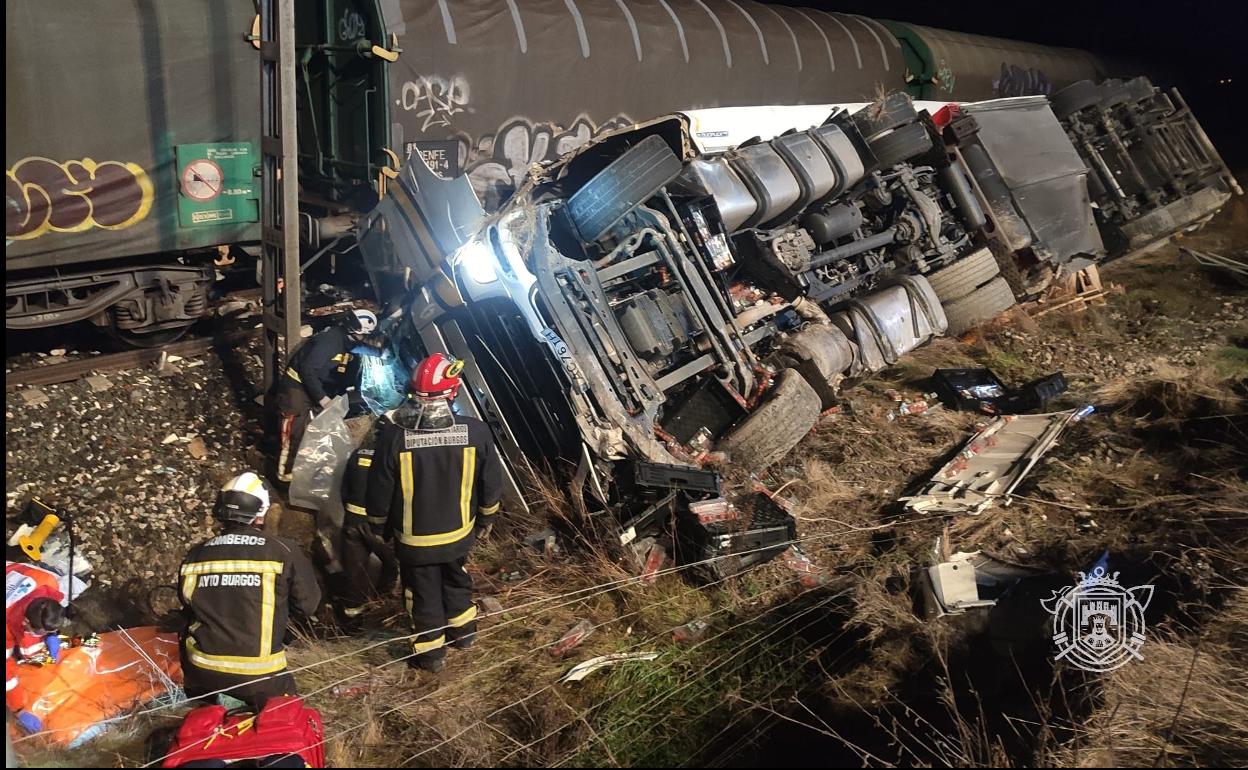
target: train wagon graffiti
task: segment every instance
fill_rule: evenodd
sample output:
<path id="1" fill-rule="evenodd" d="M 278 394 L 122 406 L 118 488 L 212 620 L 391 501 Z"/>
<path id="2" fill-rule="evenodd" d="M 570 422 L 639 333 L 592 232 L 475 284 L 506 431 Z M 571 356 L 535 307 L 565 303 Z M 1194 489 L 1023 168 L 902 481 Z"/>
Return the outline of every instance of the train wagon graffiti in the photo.
<path id="1" fill-rule="evenodd" d="M 38 156 L 23 158 L 6 172 L 6 239 L 30 240 L 51 232 L 80 232 L 96 227 L 109 230 L 125 229 L 144 219 L 152 208 L 154 193 L 153 184 L 143 168 L 134 163 L 113 161 L 97 162 L 89 158 L 61 162 Z"/>
<path id="2" fill-rule="evenodd" d="M 473 144 L 463 137 L 460 141 L 463 167 L 483 204 L 492 210 L 502 203 L 533 164 L 553 160 L 577 148 L 602 133 L 630 125 L 635 121 L 622 114 L 600 123 L 582 114 L 566 128 L 550 123 L 536 123 L 529 118 L 517 117 L 505 122 L 494 134 L 482 136 Z"/>
<path id="3" fill-rule="evenodd" d="M 1048 95 L 1052 90 L 1052 83 L 1044 71 L 1035 67 L 1024 67 L 1003 62 L 998 76 L 993 82 L 994 95 L 1001 98 L 1037 95 Z"/>

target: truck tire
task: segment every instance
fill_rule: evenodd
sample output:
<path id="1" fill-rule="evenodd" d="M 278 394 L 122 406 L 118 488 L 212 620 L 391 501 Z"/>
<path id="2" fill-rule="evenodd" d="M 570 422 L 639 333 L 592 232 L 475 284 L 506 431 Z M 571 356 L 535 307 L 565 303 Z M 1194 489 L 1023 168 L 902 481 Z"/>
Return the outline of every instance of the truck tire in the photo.
<path id="1" fill-rule="evenodd" d="M 1098 103 L 1101 99 L 1102 95 L 1100 88 L 1090 80 L 1081 80 L 1070 85 L 1054 94 L 1050 100 L 1054 114 L 1059 120 L 1063 120 L 1073 114 Z"/>
<path id="2" fill-rule="evenodd" d="M 793 449 L 818 421 L 821 411 L 820 397 L 795 369 L 785 369 L 779 374 L 767 400 L 730 431 L 717 445 L 717 450 L 727 452 L 732 462 L 752 472 L 762 471 L 776 462 Z"/>
<path id="3" fill-rule="evenodd" d="M 1130 100 L 1137 102 L 1146 100 L 1151 98 L 1156 94 L 1152 83 L 1146 76 L 1138 76 L 1126 82 L 1126 87 Z"/>
<path id="4" fill-rule="evenodd" d="M 948 323 L 947 333 L 952 336 L 957 336 L 995 317 L 1000 313 L 1016 304 L 1015 296 L 1004 278 L 998 277 L 963 298 L 945 304 L 944 308 Z"/>
<path id="5" fill-rule="evenodd" d="M 999 264 L 989 249 L 980 249 L 948 266 L 934 272 L 926 277 L 936 295 L 944 305 L 967 296 L 999 275 Z"/>
<path id="6" fill-rule="evenodd" d="M 879 167 L 883 168 L 890 167 L 930 150 L 933 142 L 925 126 L 920 123 L 912 123 L 870 141 L 868 145 L 877 158 Z"/>
<path id="7" fill-rule="evenodd" d="M 1031 293 L 1026 275 L 1020 266 L 1016 254 L 1007 247 L 998 241 L 994 240 L 989 241 L 989 247 L 997 263 L 1001 277 L 1007 281 L 1016 298 L 1022 298 L 1027 296 Z"/>
<path id="8" fill-rule="evenodd" d="M 655 134 L 639 142 L 599 172 L 568 200 L 568 213 L 580 236 L 587 242 L 597 241 L 621 218 L 634 208 L 648 199 L 683 170 L 683 164 L 663 139 Z"/>
<path id="9" fill-rule="evenodd" d="M 1131 97 L 1130 91 L 1126 83 L 1119 79 L 1111 79 L 1102 83 L 1100 87 L 1101 98 L 1100 101 L 1100 106 L 1107 109 L 1129 101 Z"/>
<path id="10" fill-rule="evenodd" d="M 918 116 L 910 97 L 903 93 L 895 93 L 883 98 L 880 102 L 871 104 L 853 114 L 852 121 L 867 142 L 888 131 L 913 123 Z"/>
<path id="11" fill-rule="evenodd" d="M 821 398 L 821 409 L 827 409 L 839 403 L 838 385 L 845 372 L 853 366 L 855 353 L 853 345 L 839 328 L 831 324 L 811 324 L 808 328 L 790 335 L 780 343 L 779 348 L 772 356 L 771 363 L 778 369 L 792 369 L 798 372 Z"/>

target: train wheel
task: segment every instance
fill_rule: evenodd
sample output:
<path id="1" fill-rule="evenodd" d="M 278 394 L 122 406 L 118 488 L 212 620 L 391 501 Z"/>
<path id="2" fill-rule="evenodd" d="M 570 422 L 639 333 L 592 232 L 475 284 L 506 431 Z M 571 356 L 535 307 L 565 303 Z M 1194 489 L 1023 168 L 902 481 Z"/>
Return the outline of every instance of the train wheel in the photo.
<path id="1" fill-rule="evenodd" d="M 112 338 L 123 346 L 131 348 L 156 348 L 176 341 L 186 334 L 190 327 L 190 325 L 144 333 L 110 327 L 109 333 Z"/>

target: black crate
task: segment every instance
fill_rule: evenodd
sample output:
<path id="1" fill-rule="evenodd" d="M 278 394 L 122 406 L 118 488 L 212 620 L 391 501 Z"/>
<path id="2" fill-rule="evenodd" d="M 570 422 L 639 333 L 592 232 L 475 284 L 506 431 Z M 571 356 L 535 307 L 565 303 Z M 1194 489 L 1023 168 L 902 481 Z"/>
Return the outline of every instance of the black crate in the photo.
<path id="1" fill-rule="evenodd" d="M 1000 410 L 1004 413 L 1016 414 L 1040 409 L 1049 401 L 1067 390 L 1068 384 L 1064 377 L 1063 373 L 1059 371 L 1042 378 L 1030 382 L 1020 387 L 999 403 Z"/>
<path id="2" fill-rule="evenodd" d="M 721 436 L 748 411 L 738 403 L 723 385 L 714 378 L 703 378 L 695 386 L 689 389 L 683 399 L 665 409 L 665 417 L 661 427 L 683 445 L 693 440 L 704 427 L 713 439 Z"/>
<path id="3" fill-rule="evenodd" d="M 737 504 L 743 517 L 739 520 L 702 524 L 687 512 L 677 517 L 677 561 L 686 564 L 705 562 L 696 568 L 696 573 L 707 579 L 716 580 L 735 575 L 777 556 L 793 544 L 797 536 L 795 518 L 765 495 L 756 494 Z"/>
<path id="4" fill-rule="evenodd" d="M 991 370 L 984 368 L 937 369 L 931 379 L 932 388 L 946 407 L 961 410 L 995 412 L 996 402 L 1009 394 L 1009 389 Z M 980 389 L 980 395 L 974 395 L 974 389 Z"/>
<path id="5" fill-rule="evenodd" d="M 719 474 L 711 471 L 681 465 L 638 462 L 633 463 L 633 480 L 638 487 L 661 490 L 677 489 L 719 496 L 720 480 Z"/>

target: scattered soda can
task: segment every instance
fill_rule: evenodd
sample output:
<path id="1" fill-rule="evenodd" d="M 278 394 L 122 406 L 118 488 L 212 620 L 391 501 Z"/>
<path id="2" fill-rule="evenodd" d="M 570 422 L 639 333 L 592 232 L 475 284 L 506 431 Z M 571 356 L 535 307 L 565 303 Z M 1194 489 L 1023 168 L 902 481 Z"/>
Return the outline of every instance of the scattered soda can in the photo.
<path id="1" fill-rule="evenodd" d="M 1086 405 L 1077 411 L 1073 417 L 1073 421 L 1081 421 L 1095 411 L 1095 407 L 1092 405 Z"/>
<path id="2" fill-rule="evenodd" d="M 737 516 L 736 508 L 724 498 L 714 498 L 714 499 L 689 503 L 689 510 L 702 525 L 718 522 L 735 520 Z"/>
<path id="3" fill-rule="evenodd" d="M 351 697 L 365 694 L 372 688 L 368 685 L 360 685 L 348 687 L 343 685 L 336 685 L 331 688 L 331 693 L 336 696 Z"/>
<path id="4" fill-rule="evenodd" d="M 667 557 L 665 548 L 657 542 L 653 542 L 647 552 L 642 572 L 641 582 L 644 584 L 650 584 L 654 582 Z"/>
<path id="5" fill-rule="evenodd" d="M 799 575 L 799 583 L 805 587 L 811 588 L 828 583 L 829 578 L 826 573 L 805 554 L 795 547 L 790 547 L 781 555 L 785 565 Z"/>
<path id="6" fill-rule="evenodd" d="M 903 416 L 910 415 L 919 414 L 928 410 L 930 404 L 925 400 L 918 400 L 914 401 L 903 401 L 898 409 L 899 414 Z"/>
<path id="7" fill-rule="evenodd" d="M 593 632 L 594 625 L 587 620 L 582 620 L 562 637 L 550 648 L 550 652 L 553 657 L 560 658 L 579 645 Z"/>
<path id="8" fill-rule="evenodd" d="M 673 641 L 683 644 L 693 643 L 699 641 L 704 635 L 709 626 L 708 622 L 701 620 L 694 620 L 673 630 Z"/>

